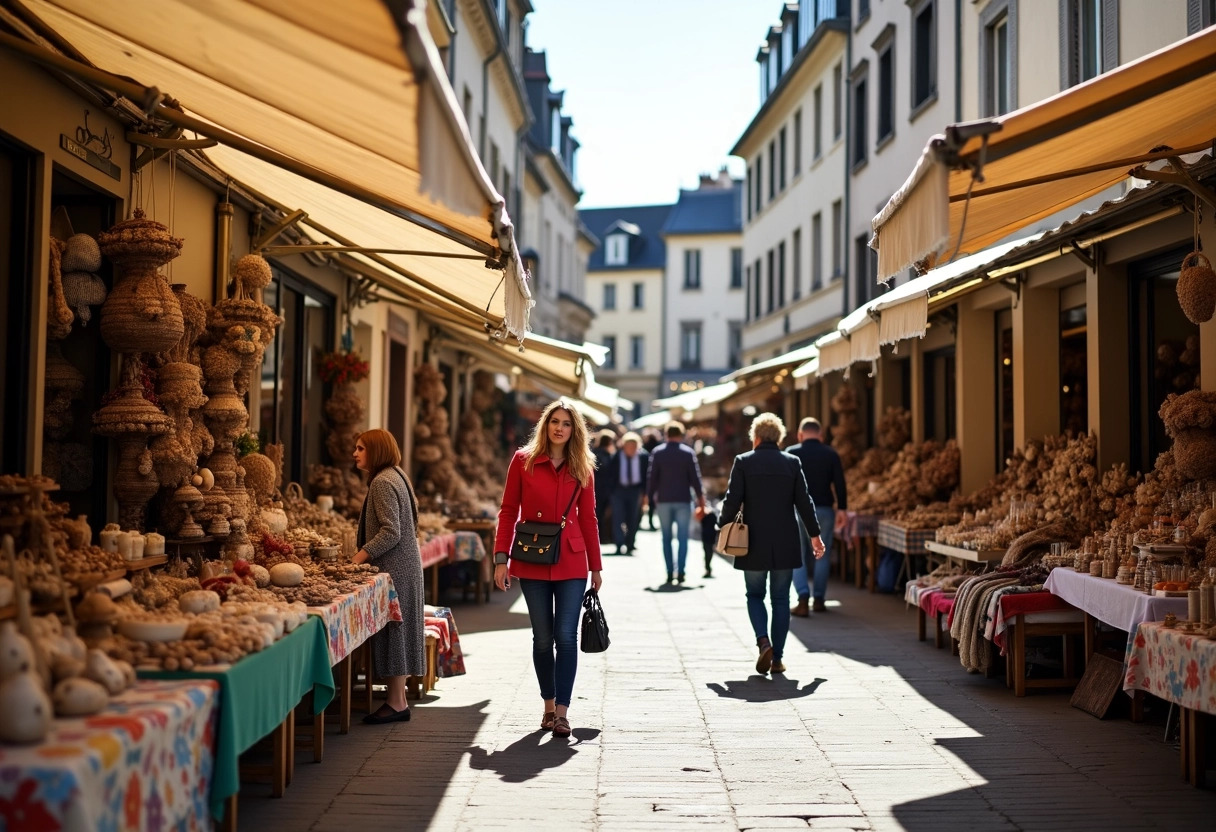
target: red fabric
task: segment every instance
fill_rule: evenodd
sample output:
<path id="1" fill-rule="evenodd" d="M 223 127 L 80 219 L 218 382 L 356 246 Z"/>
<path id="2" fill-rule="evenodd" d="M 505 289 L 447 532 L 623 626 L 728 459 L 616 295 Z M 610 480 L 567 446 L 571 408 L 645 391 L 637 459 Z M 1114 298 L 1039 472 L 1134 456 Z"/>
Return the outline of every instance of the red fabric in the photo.
<path id="1" fill-rule="evenodd" d="M 522 519 L 551 523 L 559 522 L 578 485 L 565 468 L 557 472 L 547 456 L 541 455 L 535 461 L 530 472 L 525 470 L 525 452 L 516 451 L 510 463 L 499 513 L 494 552 L 510 552 L 516 523 Z M 585 579 L 589 571 L 599 571 L 602 567 L 595 503 L 594 473 L 586 486 L 580 489 L 577 501 L 571 509 L 561 536 L 561 550 L 558 563 L 552 566 L 509 560 L 509 574 L 514 577 L 547 580 Z"/>
<path id="2" fill-rule="evenodd" d="M 1002 618 L 1011 619 L 1020 614 L 1040 612 L 1072 610 L 1076 608 L 1049 592 L 1014 593 L 1005 594 L 1000 599 Z"/>
<path id="3" fill-rule="evenodd" d="M 444 563 L 448 558 L 451 535 L 438 535 L 420 546 L 422 565 L 424 569 L 435 565 Z"/>
<path id="4" fill-rule="evenodd" d="M 931 596 L 929 608 L 926 610 L 927 614 L 934 617 L 939 613 L 947 614 L 948 617 L 952 617 L 955 601 L 955 595 L 942 593 L 938 592 Z"/>

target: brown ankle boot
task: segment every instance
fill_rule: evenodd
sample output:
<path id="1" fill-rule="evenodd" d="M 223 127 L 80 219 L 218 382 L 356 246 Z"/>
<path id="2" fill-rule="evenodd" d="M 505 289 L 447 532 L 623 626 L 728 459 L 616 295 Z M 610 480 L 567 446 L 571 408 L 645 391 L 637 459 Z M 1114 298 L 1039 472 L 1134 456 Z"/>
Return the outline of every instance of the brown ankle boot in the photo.
<path id="1" fill-rule="evenodd" d="M 799 617 L 808 617 L 810 613 L 810 599 L 807 597 L 801 597 L 800 595 L 797 605 L 791 608 L 790 613 L 792 616 Z"/>

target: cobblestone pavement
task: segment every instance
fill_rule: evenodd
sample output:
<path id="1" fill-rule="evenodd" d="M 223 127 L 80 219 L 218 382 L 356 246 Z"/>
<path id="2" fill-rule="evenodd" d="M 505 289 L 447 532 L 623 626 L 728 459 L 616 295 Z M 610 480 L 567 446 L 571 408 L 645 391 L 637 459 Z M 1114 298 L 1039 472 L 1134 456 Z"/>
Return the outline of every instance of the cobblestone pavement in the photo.
<path id="1" fill-rule="evenodd" d="M 260 785 L 243 786 L 239 828 L 253 831 L 562 829 L 634 830 L 709 827 L 730 829 L 987 830 L 1121 829 L 1210 830 L 1216 827 L 1216 792 L 1189 788 L 1178 777 L 1178 747 L 1163 742 L 1161 724 L 1134 725 L 1124 719 L 1100 721 L 1070 706 L 1067 694 L 1039 693 L 1017 700 L 1000 679 L 967 674 L 948 652 L 916 641 L 914 613 L 898 600 L 831 584 L 829 612 L 794 621 L 786 653 L 787 675 L 769 679 L 754 673 L 755 648 L 745 609 L 741 576 L 719 558 L 712 579 L 702 579 L 700 545 L 694 541 L 686 586 L 667 589 L 657 533 L 641 532 L 635 557 L 605 557 L 603 598 L 613 643 L 606 655 L 581 655 L 569 742 L 537 729 L 542 709 L 530 663 L 530 631 L 519 590 L 495 594 L 490 606 L 456 605 L 469 675 L 445 680 L 415 708 L 413 721 L 389 726 L 354 725 L 348 736 L 329 735 L 323 764 L 311 765 L 308 751 L 299 752 L 294 781 L 280 801 Z"/>

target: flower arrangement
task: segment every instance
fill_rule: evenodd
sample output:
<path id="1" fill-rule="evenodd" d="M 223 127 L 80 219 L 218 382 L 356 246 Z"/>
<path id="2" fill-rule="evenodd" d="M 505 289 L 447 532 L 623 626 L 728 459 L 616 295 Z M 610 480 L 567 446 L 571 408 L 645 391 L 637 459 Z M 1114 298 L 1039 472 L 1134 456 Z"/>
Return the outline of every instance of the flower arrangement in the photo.
<path id="1" fill-rule="evenodd" d="M 236 438 L 234 445 L 235 452 L 238 458 L 244 457 L 250 454 L 258 453 L 261 449 L 261 444 L 257 435 L 247 431 Z"/>
<path id="2" fill-rule="evenodd" d="M 350 350 L 339 352 L 327 353 L 321 357 L 319 368 L 319 374 L 322 381 L 331 384 L 344 384 L 357 382 L 366 379 L 370 373 L 369 363 L 356 351 Z"/>

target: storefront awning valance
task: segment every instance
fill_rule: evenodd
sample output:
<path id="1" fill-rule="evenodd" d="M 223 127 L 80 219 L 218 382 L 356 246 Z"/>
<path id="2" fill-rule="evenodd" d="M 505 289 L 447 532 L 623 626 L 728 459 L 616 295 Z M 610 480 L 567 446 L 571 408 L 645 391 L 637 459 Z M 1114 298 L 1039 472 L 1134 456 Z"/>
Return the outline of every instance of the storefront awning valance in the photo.
<path id="1" fill-rule="evenodd" d="M 820 377 L 830 372 L 848 368 L 852 362 L 850 340 L 838 331 L 829 334 L 818 340 L 815 345 L 819 348 L 817 373 Z"/>
<path id="2" fill-rule="evenodd" d="M 681 411 L 685 413 L 693 413 L 705 405 L 717 404 L 735 393 L 739 386 L 735 381 L 728 381 L 715 385 L 711 385 L 695 390 L 654 401 L 654 406 L 670 411 Z"/>
<path id="3" fill-rule="evenodd" d="M 630 428 L 636 430 L 649 427 L 660 428 L 672 420 L 672 416 L 669 410 L 659 410 L 633 420 L 629 424 Z"/>
<path id="4" fill-rule="evenodd" d="M 954 125 L 930 141 L 907 181 L 874 219 L 873 247 L 878 251 L 878 280 L 883 283 L 924 258 L 976 253 L 1038 220 L 1061 211 L 1123 180 L 1134 165 L 1211 146 L 1216 128 L 1216 29 L 1211 28 L 1043 101 L 989 121 Z"/>
<path id="5" fill-rule="evenodd" d="M 800 347 L 770 359 L 747 366 L 733 372 L 723 377 L 722 382 L 735 381 L 746 381 L 757 375 L 769 372 L 776 372 L 787 367 L 793 367 L 806 362 L 817 354 L 817 348 L 813 344 Z"/>
<path id="6" fill-rule="evenodd" d="M 480 162 L 426 25 L 425 4 L 418 2 L 398 20 L 391 11 L 395 4 L 372 0 L 333 3 L 320 0 L 134 0 L 104 4 L 91 0 L 23 0 L 23 6 L 91 66 L 113 77 L 112 89 L 131 98 L 134 83 L 146 94 L 136 103 L 152 116 L 240 149 L 430 233 L 431 240 L 412 234 L 408 247 L 396 239 L 390 247 L 451 252 L 451 248 L 496 258 L 508 276 L 491 309 L 517 337 L 525 335 L 530 296 L 503 201 Z M 490 300 L 489 291 L 465 296 L 484 304 Z M 496 286 L 503 272 L 486 270 Z M 87 79 L 106 87 L 105 79 Z"/>
<path id="7" fill-rule="evenodd" d="M 484 362 L 490 368 L 516 376 L 526 375 L 547 389 L 563 396 L 583 397 L 586 384 L 594 381 L 591 372 L 591 357 L 582 347 L 549 339 L 543 348 L 529 340 L 529 347 L 523 351 L 487 336 L 485 330 L 447 316 L 431 314 L 430 318 L 454 348 L 465 352 Z"/>

